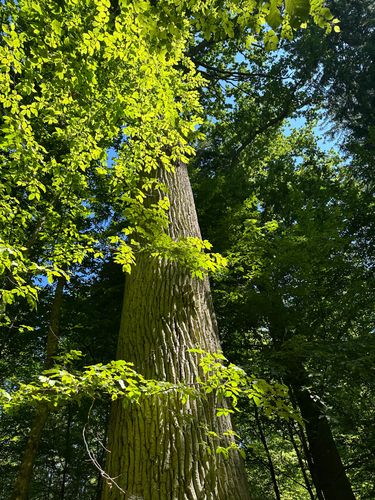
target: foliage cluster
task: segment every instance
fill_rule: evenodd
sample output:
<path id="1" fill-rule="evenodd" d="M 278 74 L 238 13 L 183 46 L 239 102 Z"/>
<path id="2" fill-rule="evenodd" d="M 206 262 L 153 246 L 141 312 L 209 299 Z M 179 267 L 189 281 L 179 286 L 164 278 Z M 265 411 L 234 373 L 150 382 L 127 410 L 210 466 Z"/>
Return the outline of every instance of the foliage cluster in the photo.
<path id="1" fill-rule="evenodd" d="M 109 400 L 122 399 L 127 404 L 172 393 L 183 402 L 216 395 L 218 417 L 236 416 L 239 436 L 227 447 L 223 436 L 206 434 L 216 441 L 216 453 L 228 457 L 232 447 L 245 452 L 254 498 L 317 498 L 320 493 L 310 467 L 311 455 L 297 397 L 302 392 L 311 396 L 322 418 L 328 421 L 358 498 L 371 500 L 375 487 L 371 479 L 375 446 L 373 406 L 373 267 L 372 128 L 371 102 L 358 97 L 373 92 L 368 69 L 358 81 L 358 70 L 371 56 L 372 44 L 350 25 L 354 18 L 371 34 L 367 0 L 362 0 L 354 17 L 352 1 L 330 2 L 332 13 L 321 0 L 250 1 L 186 0 L 139 1 L 73 0 L 52 3 L 45 0 L 7 0 L 1 3 L 0 188 L 0 253 L 2 337 L 0 342 L 2 442 L 8 457 L 0 460 L 6 480 L 0 495 L 10 488 L 32 416 L 30 409 L 45 406 L 52 410 L 36 465 L 32 494 L 36 498 L 46 488 L 55 498 L 97 498 L 98 476 L 87 468 L 81 432 L 91 413 L 91 447 L 102 460 Z M 193 387 L 146 379 L 127 361 L 112 361 L 121 303 L 120 271 L 109 270 L 107 261 L 113 260 L 129 273 L 141 251 L 153 258 L 178 262 L 202 280 L 208 272 L 216 272 L 212 282 L 225 356 L 194 350 L 190 355 L 200 357 L 201 376 Z M 169 213 L 168 191 L 159 178 L 160 170 L 173 171 L 197 150 L 191 170 L 203 233 L 210 241 L 190 237 L 175 241 L 168 235 Z M 46 372 L 44 341 L 49 331 L 49 315 L 57 280 L 66 279 L 59 343 L 60 355 Z M 329 110 L 338 128 L 345 126 L 347 156 L 320 148 L 314 135 L 319 114 L 314 106 Z M 306 128 L 285 127 L 285 119 L 300 116 L 309 121 Z M 338 63 L 351 56 L 357 76 L 347 76 Z M 67 429 L 65 441 L 59 434 L 58 417 Z M 88 400 L 98 402 L 92 411 Z M 304 34 L 294 37 L 299 26 Z M 311 18 L 317 27 L 305 23 Z"/>

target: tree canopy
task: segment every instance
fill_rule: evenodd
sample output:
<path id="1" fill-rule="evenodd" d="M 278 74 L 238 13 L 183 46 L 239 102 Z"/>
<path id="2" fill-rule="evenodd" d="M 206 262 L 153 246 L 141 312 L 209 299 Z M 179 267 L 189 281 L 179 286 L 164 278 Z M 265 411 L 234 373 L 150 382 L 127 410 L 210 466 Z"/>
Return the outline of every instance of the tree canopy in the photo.
<path id="1" fill-rule="evenodd" d="M 227 498 L 230 493 L 246 498 L 372 498 L 375 438 L 371 433 L 374 347 L 373 334 L 373 92 L 371 74 L 373 58 L 373 9 L 369 2 L 306 0 L 201 0 L 58 0 L 4 0 L 1 4 L 0 182 L 1 368 L 1 442 L 7 454 L 1 460 L 4 499 L 39 498 L 45 490 L 48 498 L 128 498 Z M 325 112 L 331 119 L 331 130 L 343 132 L 342 148 L 329 151 L 321 147 L 316 131 Z M 209 273 L 223 354 L 219 344 L 207 277 Z M 163 464 L 170 463 L 170 476 L 162 474 Z M 65 426 L 65 435 L 58 436 L 59 425 Z M 203 239 L 195 214 L 195 198 Z M 193 184 L 192 196 L 186 166 Z"/>

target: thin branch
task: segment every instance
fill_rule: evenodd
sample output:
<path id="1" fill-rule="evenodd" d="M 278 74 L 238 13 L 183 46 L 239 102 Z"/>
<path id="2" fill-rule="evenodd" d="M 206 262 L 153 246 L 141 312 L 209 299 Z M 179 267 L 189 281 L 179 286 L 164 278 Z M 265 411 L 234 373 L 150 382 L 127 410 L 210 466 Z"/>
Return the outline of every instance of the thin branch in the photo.
<path id="1" fill-rule="evenodd" d="M 274 79 L 278 78 L 283 79 L 287 79 L 291 77 L 283 77 L 279 75 L 270 75 L 269 73 L 259 72 L 238 71 L 234 70 L 227 70 L 218 68 L 208 64 L 204 62 L 201 62 L 195 59 L 192 59 L 198 68 L 201 66 L 207 69 L 210 72 L 202 71 L 208 78 L 212 78 L 216 76 L 217 79 L 225 79 L 226 76 L 227 79 L 242 80 L 246 80 L 254 78 L 261 78 Z"/>
<path id="2" fill-rule="evenodd" d="M 88 455 L 91 461 L 95 467 L 100 473 L 101 477 L 102 477 L 108 482 L 116 487 L 120 491 L 126 496 L 126 491 L 123 490 L 115 480 L 120 476 L 113 478 L 108 475 L 102 467 L 93 453 L 90 449 L 86 437 L 86 429 L 89 424 L 92 409 L 96 400 L 94 398 L 93 400 L 88 413 L 87 420 L 83 428 L 82 433 L 84 444 Z"/>
<path id="3" fill-rule="evenodd" d="M 258 128 L 237 148 L 234 153 L 234 157 L 236 157 L 244 151 L 253 141 L 257 136 L 263 133 L 269 129 L 269 128 L 279 124 L 291 114 L 292 108 L 292 103 L 289 103 L 280 113 L 272 119 L 267 122 L 264 126 Z M 310 99 L 307 99 L 301 103 L 300 108 L 310 103 Z"/>

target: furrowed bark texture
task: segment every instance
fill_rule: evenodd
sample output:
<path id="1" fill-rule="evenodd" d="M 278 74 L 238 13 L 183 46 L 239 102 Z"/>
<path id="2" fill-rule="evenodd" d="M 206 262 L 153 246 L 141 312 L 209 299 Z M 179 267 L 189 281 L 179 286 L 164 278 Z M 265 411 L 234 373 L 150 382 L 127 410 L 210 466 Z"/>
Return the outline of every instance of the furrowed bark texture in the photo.
<path id="1" fill-rule="evenodd" d="M 45 404 L 39 404 L 36 410 L 22 459 L 19 471 L 12 494 L 11 500 L 27 500 L 29 497 L 29 492 L 32 479 L 34 463 L 38 450 L 44 428 L 50 413 L 50 408 Z M 52 303 L 48 330 L 47 339 L 45 369 L 52 368 L 54 362 L 53 357 L 57 354 L 59 334 L 59 328 L 61 308 L 63 297 L 63 291 L 65 284 L 65 279 L 59 278 L 56 288 L 54 299 Z"/>
<path id="2" fill-rule="evenodd" d="M 130 499 L 145 500 L 227 500 L 231 498 L 238 500 L 249 500 L 249 495 L 244 468 L 237 451 L 231 450 L 229 460 L 215 453 L 216 445 L 226 446 L 231 442 L 213 441 L 207 436 L 207 431 L 215 431 L 220 435 L 231 428 L 230 420 L 225 417 L 216 417 L 214 395 L 208 400 L 190 398 L 186 404 L 182 404 L 180 396 L 170 392 L 160 396 L 145 399 L 140 405 L 130 405 L 125 408 L 120 400 L 113 403 L 109 429 L 109 450 L 106 471 L 119 485 L 125 493 L 107 483 L 103 487 L 102 500 Z M 200 373 L 197 357 L 187 350 L 193 347 L 200 347 L 211 352 L 219 350 L 215 319 L 213 313 L 208 280 L 200 280 L 192 277 L 190 272 L 177 263 L 173 263 L 143 255 L 139 259 L 131 275 L 126 281 L 124 302 L 118 349 L 118 358 L 134 362 L 135 368 L 147 378 L 195 384 Z M 169 187 L 170 211 L 170 234 L 175 239 L 186 236 L 200 236 L 194 202 L 186 167 L 178 165 L 175 174 L 164 173 L 162 181 Z"/>

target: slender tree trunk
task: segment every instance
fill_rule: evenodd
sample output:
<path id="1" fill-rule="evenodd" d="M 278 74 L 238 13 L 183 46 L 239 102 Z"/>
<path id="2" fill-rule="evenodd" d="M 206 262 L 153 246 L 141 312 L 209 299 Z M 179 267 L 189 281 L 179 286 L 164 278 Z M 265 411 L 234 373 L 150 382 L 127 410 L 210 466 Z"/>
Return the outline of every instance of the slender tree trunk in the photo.
<path id="1" fill-rule="evenodd" d="M 11 498 L 13 500 L 28 500 L 34 464 L 44 427 L 50 412 L 48 405 L 44 404 L 40 404 L 36 410 L 26 446 L 23 455 L 19 471 Z M 59 324 L 62 300 L 63 298 L 63 291 L 65 284 L 65 280 L 61 277 L 57 282 L 54 299 L 52 303 L 47 338 L 46 357 L 45 368 L 48 369 L 53 366 L 53 357 L 57 353 L 59 330 Z"/>
<path id="2" fill-rule="evenodd" d="M 315 498 L 306 469 L 301 452 L 295 439 L 294 432 L 295 430 L 294 425 L 288 422 L 287 424 L 290 437 L 293 446 L 296 454 L 301 471 L 303 476 L 307 491 L 308 491 L 311 500 L 314 500 Z"/>
<path id="3" fill-rule="evenodd" d="M 264 433 L 262 424 L 260 419 L 258 410 L 256 405 L 254 403 L 254 409 L 255 417 L 261 441 L 263 445 L 267 458 L 268 466 L 271 476 L 271 477 L 276 500 L 281 500 L 280 492 L 278 486 L 275 469 L 273 463 L 269 448 L 267 442 L 266 437 Z"/>
<path id="4" fill-rule="evenodd" d="M 304 429 L 302 425 L 298 423 L 298 434 L 300 438 L 302 446 L 303 451 L 307 462 L 313 483 L 315 488 L 316 494 L 318 500 L 325 500 L 322 492 L 320 486 L 317 476 L 314 464 L 308 445 Z"/>
<path id="5" fill-rule="evenodd" d="M 330 426 L 323 409 L 320 403 L 313 398 L 309 391 L 302 385 L 305 377 L 302 374 L 297 383 L 294 377 L 291 385 L 292 385 L 294 396 L 299 407 L 303 418 L 305 422 L 306 433 L 309 445 L 309 451 L 313 461 L 315 474 L 319 487 L 323 494 L 325 500 L 356 500 L 335 443 L 333 437 Z"/>
<path id="6" fill-rule="evenodd" d="M 64 500 L 65 496 L 66 482 L 69 464 L 71 444 L 70 439 L 71 432 L 71 428 L 73 417 L 72 407 L 68 404 L 68 411 L 66 428 L 65 435 L 64 463 L 62 478 L 61 485 L 60 496 L 60 500 Z"/>
<path id="7" fill-rule="evenodd" d="M 238 500 L 248 500 L 249 496 L 244 468 L 237 451 L 231 451 L 227 460 L 214 452 L 217 444 L 208 437 L 207 431 L 216 431 L 219 435 L 232 428 L 229 418 L 216 417 L 214 396 L 208 399 L 191 399 L 184 405 L 180 397 L 171 393 L 142 401 L 140 405 L 124 406 L 120 400 L 113 403 L 109 428 L 109 450 L 106 471 L 116 481 L 123 491 L 106 483 L 103 488 L 102 500 L 128 499 L 151 500 L 227 500 L 231 498 Z M 148 378 L 191 384 L 195 384 L 200 373 L 197 357 L 189 352 L 189 348 L 200 347 L 210 352 L 219 351 L 219 346 L 208 281 L 193 278 L 190 272 L 177 263 L 173 263 L 142 254 L 126 283 L 122 318 L 117 354 L 118 358 L 134 362 L 136 369 Z M 170 234 L 175 239 L 188 236 L 200 236 L 194 202 L 186 167 L 179 164 L 174 174 L 163 172 L 162 181 L 169 187 L 170 211 Z"/>
<path id="8" fill-rule="evenodd" d="M 304 427 L 301 423 L 297 423 L 297 433 L 299 438 L 301 442 L 302 448 L 308 467 L 315 490 L 316 494 L 316 498 L 319 500 L 324 500 L 324 496 L 320 486 L 319 479 L 318 479 L 313 459 L 311 455 L 306 436 Z M 290 392 L 291 400 L 294 409 L 298 408 L 297 402 L 296 402 L 292 392 Z"/>

